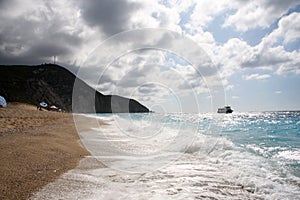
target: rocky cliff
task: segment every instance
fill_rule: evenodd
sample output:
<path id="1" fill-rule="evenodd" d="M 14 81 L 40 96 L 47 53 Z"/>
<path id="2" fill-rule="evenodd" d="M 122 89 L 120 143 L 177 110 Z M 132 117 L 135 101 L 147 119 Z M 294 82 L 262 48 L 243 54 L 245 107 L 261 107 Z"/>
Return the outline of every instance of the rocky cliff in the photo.
<path id="1" fill-rule="evenodd" d="M 88 113 L 96 112 L 99 113 L 137 112 L 149 112 L 148 108 L 147 108 L 135 100 L 113 95 L 104 95 L 95 90 L 66 69 L 60 66 L 51 64 L 44 64 L 46 65 L 30 66 L 8 66 L 0 65 L 0 95 L 4 96 L 7 101 L 11 101 L 22 102 L 37 105 L 39 102 L 44 101 L 51 105 L 55 105 L 69 112 Z M 73 89 L 75 83 L 77 92 L 73 93 Z"/>

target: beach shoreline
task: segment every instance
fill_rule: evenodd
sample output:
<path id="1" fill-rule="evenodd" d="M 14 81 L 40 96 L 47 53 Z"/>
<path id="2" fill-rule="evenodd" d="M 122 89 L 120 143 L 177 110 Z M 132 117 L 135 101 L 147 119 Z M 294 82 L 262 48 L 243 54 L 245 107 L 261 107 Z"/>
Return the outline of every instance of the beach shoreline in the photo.
<path id="1" fill-rule="evenodd" d="M 33 194 L 49 183 L 54 181 L 61 175 L 77 166 L 80 160 L 89 154 L 80 143 L 78 134 L 74 125 L 72 114 L 68 113 L 63 113 L 43 111 L 38 111 L 35 106 L 18 103 L 9 103 L 7 108 L 0 109 L 0 174 L 0 199 L 28 199 Z"/>

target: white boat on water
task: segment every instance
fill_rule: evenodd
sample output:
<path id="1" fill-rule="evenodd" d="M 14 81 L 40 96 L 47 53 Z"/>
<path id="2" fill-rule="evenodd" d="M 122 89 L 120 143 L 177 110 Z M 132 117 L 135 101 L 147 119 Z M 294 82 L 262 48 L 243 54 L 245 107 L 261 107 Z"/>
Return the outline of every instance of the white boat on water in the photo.
<path id="1" fill-rule="evenodd" d="M 229 113 L 232 113 L 233 111 L 230 106 L 225 106 L 222 108 L 218 108 L 217 114 L 218 113 L 227 113 L 225 114 Z"/>

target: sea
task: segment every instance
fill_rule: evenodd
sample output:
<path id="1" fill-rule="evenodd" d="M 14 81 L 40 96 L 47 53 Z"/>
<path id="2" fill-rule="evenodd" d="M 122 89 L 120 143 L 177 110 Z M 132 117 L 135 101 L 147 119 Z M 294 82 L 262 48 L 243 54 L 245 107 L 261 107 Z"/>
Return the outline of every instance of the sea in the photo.
<path id="1" fill-rule="evenodd" d="M 92 155 L 83 160 L 77 169 L 71 170 L 55 182 L 48 185 L 35 195 L 33 199 L 191 199 L 300 199 L 300 112 L 292 111 L 284 111 L 280 112 L 255 112 L 224 114 L 197 114 L 179 113 L 161 114 L 157 113 L 135 114 L 108 114 L 84 115 L 91 121 L 95 121 L 95 126 L 80 129 L 79 122 L 77 128 L 82 143 Z M 89 164 L 92 159 L 99 164 Z M 100 118 L 105 124 L 97 123 Z"/>

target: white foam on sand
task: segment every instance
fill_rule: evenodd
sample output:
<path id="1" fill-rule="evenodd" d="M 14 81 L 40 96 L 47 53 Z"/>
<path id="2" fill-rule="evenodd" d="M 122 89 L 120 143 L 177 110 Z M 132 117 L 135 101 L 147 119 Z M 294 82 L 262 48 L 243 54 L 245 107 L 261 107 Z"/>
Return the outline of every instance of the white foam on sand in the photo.
<path id="1" fill-rule="evenodd" d="M 207 198 L 224 199 L 295 199 L 300 192 L 296 193 L 297 187 L 292 188 L 286 183 L 280 183 L 280 180 L 274 174 L 270 174 L 266 168 L 262 166 L 260 170 L 257 171 L 256 167 L 252 166 L 252 177 L 241 167 L 232 166 L 231 171 L 228 171 L 228 163 L 212 159 L 203 161 L 200 161 L 193 156 L 188 154 L 187 158 L 175 162 L 161 169 L 145 174 L 134 174 L 116 170 L 112 168 L 106 168 L 93 157 L 88 157 L 82 160 L 77 168 L 66 173 L 54 182 L 47 185 L 30 199 L 88 199 L 92 200 L 101 199 L 181 199 L 203 199 Z M 246 163 L 237 162 L 237 165 L 245 165 Z M 231 155 L 223 155 L 222 156 L 230 158 Z M 120 160 L 117 164 L 123 164 Z"/>

